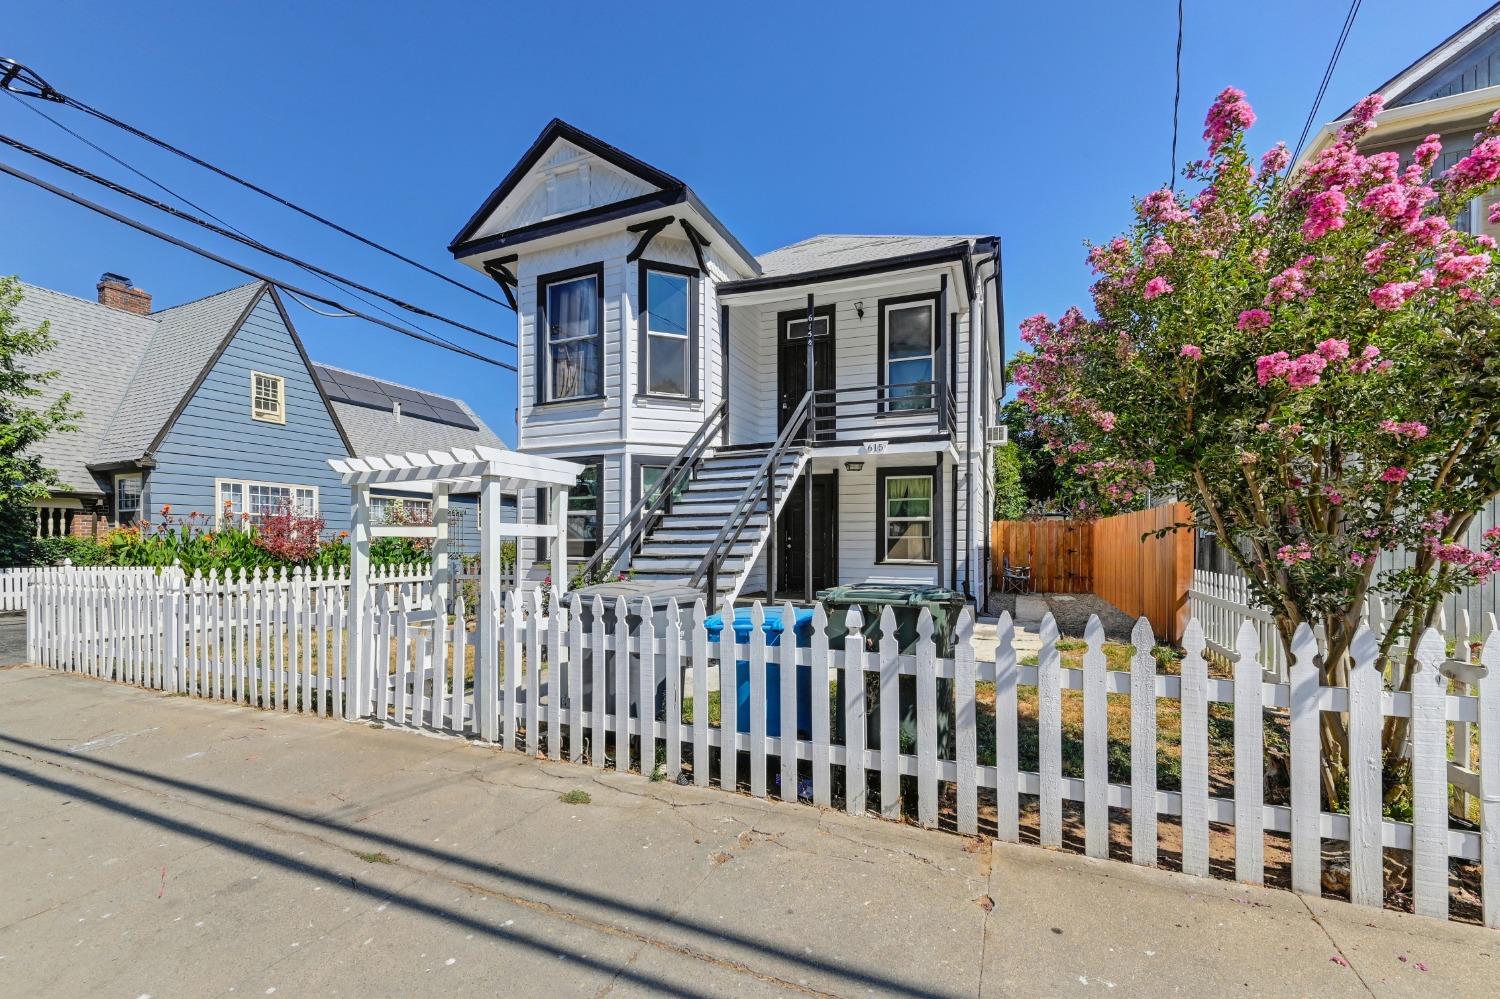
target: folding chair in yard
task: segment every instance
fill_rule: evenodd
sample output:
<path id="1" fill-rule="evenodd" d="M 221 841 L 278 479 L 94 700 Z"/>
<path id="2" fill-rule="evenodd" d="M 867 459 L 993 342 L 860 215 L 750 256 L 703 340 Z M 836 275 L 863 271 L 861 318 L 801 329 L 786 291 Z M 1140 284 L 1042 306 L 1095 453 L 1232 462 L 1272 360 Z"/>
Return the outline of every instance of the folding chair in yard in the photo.
<path id="1" fill-rule="evenodd" d="M 1030 565 L 1020 566 L 1013 566 L 1006 555 L 1003 561 L 1002 593 L 1027 594 L 1031 592 L 1031 569 Z"/>

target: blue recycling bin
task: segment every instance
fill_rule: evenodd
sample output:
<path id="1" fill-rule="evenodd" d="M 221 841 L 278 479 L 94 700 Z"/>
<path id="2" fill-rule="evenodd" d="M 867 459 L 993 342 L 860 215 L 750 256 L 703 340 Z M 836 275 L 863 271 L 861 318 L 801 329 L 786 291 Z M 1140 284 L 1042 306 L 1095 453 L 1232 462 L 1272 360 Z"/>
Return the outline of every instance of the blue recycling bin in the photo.
<path id="1" fill-rule="evenodd" d="M 767 703 L 766 708 L 766 732 L 768 736 L 780 738 L 781 733 L 780 664 L 767 663 L 766 670 Z M 798 737 L 811 738 L 811 681 L 810 668 L 797 667 L 796 696 Z M 736 660 L 737 732 L 750 732 L 750 681 L 748 660 Z M 768 647 L 780 646 L 785 626 L 780 608 L 768 608 L 762 625 Z M 795 609 L 793 627 L 797 648 L 807 648 L 811 644 L 813 611 L 809 609 Z M 749 643 L 752 625 L 750 608 L 736 609 L 733 626 L 737 642 L 741 644 Z M 705 627 L 710 641 L 718 641 L 723 629 L 722 615 L 716 614 L 705 619 Z"/>

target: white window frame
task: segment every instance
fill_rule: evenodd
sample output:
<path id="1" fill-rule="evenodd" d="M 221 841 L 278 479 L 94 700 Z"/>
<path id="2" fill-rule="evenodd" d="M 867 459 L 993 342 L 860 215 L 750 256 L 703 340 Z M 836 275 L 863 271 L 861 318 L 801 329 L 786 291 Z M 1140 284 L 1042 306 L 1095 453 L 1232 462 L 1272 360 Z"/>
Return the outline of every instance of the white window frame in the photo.
<path id="1" fill-rule="evenodd" d="M 114 494 L 115 520 L 116 526 L 123 526 L 130 523 L 138 523 L 142 521 L 144 496 L 144 478 L 142 473 L 122 473 L 114 476 Z M 122 490 L 120 485 L 127 482 L 134 482 L 136 486 L 135 497 L 135 506 L 133 510 L 127 511 L 122 510 L 121 503 Z M 134 513 L 134 518 L 127 522 L 121 517 L 124 512 Z"/>
<path id="2" fill-rule="evenodd" d="M 251 415 L 253 420 L 284 425 L 286 421 L 286 407 L 285 380 L 282 376 L 251 370 L 250 377 Z M 275 386 L 276 409 L 263 408 L 260 403 L 259 381 L 263 379 Z"/>
<path id="3" fill-rule="evenodd" d="M 694 281 L 690 275 L 671 270 L 647 265 L 646 294 L 644 314 L 646 349 L 646 394 L 657 397 L 689 399 L 693 398 L 694 378 L 693 337 L 695 332 L 691 329 L 694 312 Z M 681 333 L 651 329 L 650 277 L 653 273 L 682 282 L 686 324 Z M 681 393 L 658 390 L 653 384 L 652 346 L 656 337 L 682 341 L 682 382 L 684 389 Z"/>
<path id="4" fill-rule="evenodd" d="M 935 511 L 936 495 L 935 473 L 908 473 L 910 474 L 888 475 L 881 481 L 880 500 L 882 504 L 883 535 L 880 539 L 881 563 L 892 564 L 931 565 L 936 561 L 937 547 Z M 894 481 L 921 479 L 929 482 L 929 512 L 926 517 L 892 516 L 890 510 L 889 486 Z M 913 559 L 896 558 L 891 556 L 891 523 L 927 523 L 928 529 L 929 557 Z"/>
<path id="5" fill-rule="evenodd" d="M 595 301 L 598 302 L 602 279 L 597 271 L 548 281 L 542 285 L 543 301 L 539 304 L 543 322 L 543 361 L 547 402 L 564 402 L 597 398 L 603 393 L 593 384 L 585 386 L 580 381 L 580 392 L 566 396 L 559 396 L 556 391 L 554 379 L 554 358 L 552 348 L 555 343 L 571 344 L 589 340 L 595 341 L 598 346 L 599 380 L 603 380 L 604 352 L 603 332 L 605 316 L 596 308 L 596 330 L 584 334 L 564 337 L 557 340 L 553 339 L 550 303 L 550 293 L 552 289 L 579 282 L 589 282 L 594 289 Z"/>
<path id="6" fill-rule="evenodd" d="M 399 502 L 407 512 L 423 511 L 430 519 L 433 507 L 433 500 L 427 497 L 405 496 L 370 495 L 371 511 L 371 523 L 377 525 L 386 524 L 390 507 Z"/>
<path id="7" fill-rule="evenodd" d="M 244 523 L 240 515 L 248 510 L 249 492 L 252 487 L 288 490 L 291 505 L 303 516 L 317 516 L 320 509 L 320 494 L 318 486 L 300 483 L 234 479 L 221 477 L 214 480 L 215 523 L 220 528 Z M 239 496 L 232 508 L 229 523 L 225 523 L 224 495 L 226 487 Z M 308 506 L 302 506 L 304 499 L 310 502 Z M 249 523 L 259 523 L 253 516 Z"/>
<path id="8" fill-rule="evenodd" d="M 937 306 L 931 299 L 913 301 L 882 303 L 881 308 L 885 334 L 882 346 L 883 355 L 880 359 L 881 384 L 885 389 L 882 411 L 899 413 L 906 412 L 921 412 L 935 409 L 938 401 L 934 398 L 937 372 L 936 364 L 937 324 Z M 904 406 L 900 404 L 905 397 L 891 395 L 889 389 L 897 385 L 906 386 L 918 383 L 905 382 L 895 383 L 891 376 L 891 315 L 897 311 L 925 309 L 929 312 L 928 337 L 928 350 L 926 354 L 900 358 L 901 363 L 918 360 L 925 356 L 929 365 L 930 375 L 926 381 L 933 386 L 926 401 L 919 405 Z"/>

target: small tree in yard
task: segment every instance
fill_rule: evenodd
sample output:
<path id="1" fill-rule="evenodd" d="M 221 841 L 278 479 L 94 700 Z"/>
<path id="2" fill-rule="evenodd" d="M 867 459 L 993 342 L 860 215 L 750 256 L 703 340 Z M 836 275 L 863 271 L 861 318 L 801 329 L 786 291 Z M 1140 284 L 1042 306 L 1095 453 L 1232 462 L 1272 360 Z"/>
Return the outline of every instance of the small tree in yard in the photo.
<path id="1" fill-rule="evenodd" d="M 1379 96 L 1362 100 L 1334 144 L 1292 175 L 1281 144 L 1252 164 L 1243 137 L 1255 117 L 1241 92 L 1221 92 L 1206 118 L 1207 157 L 1184 172 L 1198 187 L 1185 194 L 1161 189 L 1138 201 L 1131 232 L 1090 250 L 1096 320 L 1072 309 L 1055 323 L 1036 315 L 1021 325 L 1031 352 L 1014 367 L 1022 399 L 1057 460 L 1088 480 L 1098 509 L 1130 501 L 1147 487 L 1178 491 L 1241 566 L 1256 597 L 1272 611 L 1284 646 L 1302 623 L 1325 628 L 1324 683 L 1346 683 L 1350 648 L 1371 591 L 1394 601 L 1381 653 L 1434 623 L 1443 595 L 1481 581 L 1500 568 L 1500 535 L 1492 531 L 1474 548 L 1464 542 L 1475 516 L 1500 490 L 1500 297 L 1491 238 L 1457 232 L 1452 222 L 1469 201 L 1500 180 L 1500 112 L 1476 139 L 1475 149 L 1439 178 L 1428 176 L 1442 149 L 1437 136 L 1428 136 L 1405 167 L 1394 152 L 1365 156 L 1356 148 L 1382 108 Z M 1325 789 L 1331 802 L 1341 797 L 1347 739 L 1340 716 L 1324 714 Z M 1411 650 L 1388 665 L 1393 688 L 1408 689 L 1414 661 Z M 1401 548 L 1411 553 L 1409 568 L 1376 574 L 1378 555 Z M 1386 731 L 1386 767 L 1396 771 L 1405 726 L 1393 723 Z"/>
<path id="2" fill-rule="evenodd" d="M 35 409 L 26 404 L 40 395 L 43 386 L 57 376 L 55 371 L 39 371 L 23 366 L 27 359 L 38 357 L 55 346 L 46 323 L 34 328 L 24 328 L 13 310 L 23 298 L 17 278 L 0 276 L 0 565 L 24 564 L 30 561 L 35 515 L 34 502 L 49 496 L 49 487 L 57 485 L 56 474 L 33 453 L 35 446 L 50 434 L 73 431 L 76 414 L 69 410 L 69 397 L 66 393 L 45 408 Z"/>

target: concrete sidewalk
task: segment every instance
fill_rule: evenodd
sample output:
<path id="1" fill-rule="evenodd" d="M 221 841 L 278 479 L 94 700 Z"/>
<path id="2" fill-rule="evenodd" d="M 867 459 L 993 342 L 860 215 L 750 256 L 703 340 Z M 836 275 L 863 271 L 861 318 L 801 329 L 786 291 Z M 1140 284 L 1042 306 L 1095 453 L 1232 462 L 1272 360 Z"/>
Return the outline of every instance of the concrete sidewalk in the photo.
<path id="1" fill-rule="evenodd" d="M 30 668 L 0 669 L 0 996 L 449 995 L 1157 995 L 1494 995 L 1500 976 L 1500 938 L 1494 932 L 1022 847 L 997 847 L 899 825 L 552 763 L 449 740 L 202 702 Z M 593 802 L 567 805 L 559 795 L 585 789 Z"/>

